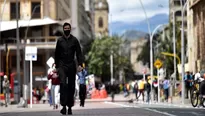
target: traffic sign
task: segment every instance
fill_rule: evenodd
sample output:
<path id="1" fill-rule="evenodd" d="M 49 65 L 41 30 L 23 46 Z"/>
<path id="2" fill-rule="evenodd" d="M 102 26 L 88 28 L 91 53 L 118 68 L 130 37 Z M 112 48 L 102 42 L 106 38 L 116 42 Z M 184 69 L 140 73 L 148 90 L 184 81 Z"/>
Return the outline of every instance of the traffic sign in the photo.
<path id="1" fill-rule="evenodd" d="M 25 60 L 28 61 L 37 61 L 37 47 L 29 46 L 28 45 L 25 49 Z"/>
<path id="2" fill-rule="evenodd" d="M 158 69 L 162 66 L 162 62 L 158 59 L 157 59 L 154 64 L 154 66 Z"/>
<path id="3" fill-rule="evenodd" d="M 54 62 L 55 62 L 53 57 L 51 57 L 46 61 L 48 62 L 46 62 L 49 67 L 50 68 L 51 68 Z"/>
<path id="4" fill-rule="evenodd" d="M 29 60 L 36 61 L 37 61 L 37 54 L 26 54 L 25 59 L 27 61 L 31 61 Z"/>

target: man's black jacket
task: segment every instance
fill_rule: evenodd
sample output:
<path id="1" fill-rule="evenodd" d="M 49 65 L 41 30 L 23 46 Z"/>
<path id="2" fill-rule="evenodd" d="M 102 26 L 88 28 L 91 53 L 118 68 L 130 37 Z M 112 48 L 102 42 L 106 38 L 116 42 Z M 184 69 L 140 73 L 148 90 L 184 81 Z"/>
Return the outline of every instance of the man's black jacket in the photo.
<path id="1" fill-rule="evenodd" d="M 82 65 L 84 59 L 81 49 L 79 41 L 78 42 L 77 38 L 70 34 L 70 37 L 68 38 L 63 37 L 65 36 L 60 37 L 57 41 L 55 53 L 55 60 L 56 68 L 60 68 L 58 67 L 63 66 L 69 67 L 69 63 L 70 64 L 74 62 L 75 55 L 75 53 L 77 58 L 78 64 L 79 65 L 83 66 Z"/>

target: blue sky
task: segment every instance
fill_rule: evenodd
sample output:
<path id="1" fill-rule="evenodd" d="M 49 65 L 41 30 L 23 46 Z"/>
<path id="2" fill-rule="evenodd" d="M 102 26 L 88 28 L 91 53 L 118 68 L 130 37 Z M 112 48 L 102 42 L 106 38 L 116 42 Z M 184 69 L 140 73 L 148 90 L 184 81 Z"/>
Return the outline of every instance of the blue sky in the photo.
<path id="1" fill-rule="evenodd" d="M 139 22 L 145 20 L 145 16 L 141 6 L 139 0 L 107 0 L 109 4 L 109 8 L 110 14 L 109 18 L 109 22 L 124 22 L 128 23 Z M 148 18 L 152 17 L 158 14 L 169 14 L 169 0 L 142 0 L 143 3 L 148 16 Z M 112 18 L 110 17 L 112 14 Z"/>

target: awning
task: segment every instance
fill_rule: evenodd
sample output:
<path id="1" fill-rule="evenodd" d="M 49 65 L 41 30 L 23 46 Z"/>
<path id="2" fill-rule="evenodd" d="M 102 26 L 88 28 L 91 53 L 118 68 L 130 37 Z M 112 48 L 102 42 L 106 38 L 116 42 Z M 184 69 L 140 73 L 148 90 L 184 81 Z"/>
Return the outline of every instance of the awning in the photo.
<path id="1" fill-rule="evenodd" d="M 45 19 L 40 19 L 24 20 L 19 20 L 19 27 L 25 27 L 30 26 L 28 27 L 37 26 L 45 25 L 56 24 L 60 24 L 59 21 L 54 20 L 50 18 L 43 18 Z M 6 31 L 14 29 L 16 29 L 17 26 L 16 21 L 16 20 L 12 21 L 2 21 L 0 25 L 1 25 L 0 30 L 1 31 Z"/>

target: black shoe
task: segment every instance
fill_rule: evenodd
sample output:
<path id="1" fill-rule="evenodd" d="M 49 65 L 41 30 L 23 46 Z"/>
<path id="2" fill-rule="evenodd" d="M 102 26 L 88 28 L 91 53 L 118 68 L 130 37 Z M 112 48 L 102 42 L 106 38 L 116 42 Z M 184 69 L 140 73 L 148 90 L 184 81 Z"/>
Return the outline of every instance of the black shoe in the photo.
<path id="1" fill-rule="evenodd" d="M 64 106 L 61 110 L 60 112 L 62 115 L 66 115 L 66 107 Z"/>
<path id="2" fill-rule="evenodd" d="M 84 107 L 85 101 L 82 101 L 82 102 L 81 106 Z"/>
<path id="3" fill-rule="evenodd" d="M 71 108 L 69 108 L 67 113 L 68 115 L 72 115 L 72 111 Z"/>

